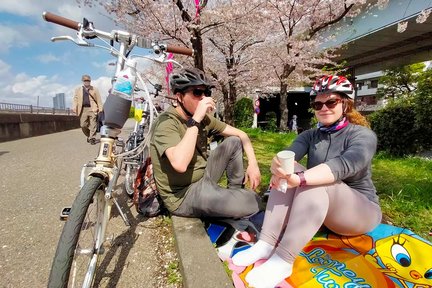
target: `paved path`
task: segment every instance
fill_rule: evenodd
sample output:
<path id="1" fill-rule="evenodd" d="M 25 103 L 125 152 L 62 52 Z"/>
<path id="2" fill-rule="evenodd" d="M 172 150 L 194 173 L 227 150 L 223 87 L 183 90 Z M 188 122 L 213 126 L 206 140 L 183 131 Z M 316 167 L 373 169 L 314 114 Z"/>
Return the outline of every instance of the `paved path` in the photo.
<path id="1" fill-rule="evenodd" d="M 70 205 L 78 192 L 80 172 L 83 164 L 96 157 L 98 145 L 92 146 L 86 143 L 85 137 L 79 129 L 9 142 L 0 143 L 0 195 L 1 199 L 0 220 L 0 287 L 46 287 L 52 260 L 63 224 L 59 219 L 59 213 L 62 207 Z M 162 255 L 157 245 L 169 245 L 165 243 L 156 243 L 161 231 L 161 217 L 148 220 L 140 218 L 125 197 L 121 197 L 121 201 L 132 223 L 132 227 L 127 229 L 120 217 L 115 212 L 108 228 L 108 232 L 113 241 L 113 245 L 101 263 L 107 268 L 100 283 L 100 287 L 169 287 L 160 271 L 160 264 L 170 260 L 172 253 Z M 128 121 L 129 130 L 132 122 Z"/>

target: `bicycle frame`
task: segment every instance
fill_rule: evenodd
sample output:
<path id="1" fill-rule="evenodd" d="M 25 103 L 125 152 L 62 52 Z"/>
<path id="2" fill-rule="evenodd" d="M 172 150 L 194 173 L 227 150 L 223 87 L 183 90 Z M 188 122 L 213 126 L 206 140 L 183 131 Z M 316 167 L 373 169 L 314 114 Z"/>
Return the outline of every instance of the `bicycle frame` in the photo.
<path id="1" fill-rule="evenodd" d="M 162 54 L 169 52 L 191 56 L 193 52 L 191 49 L 169 45 L 151 41 L 147 39 L 125 31 L 115 30 L 108 32 L 98 30 L 93 27 L 93 23 L 84 19 L 83 24 L 48 12 L 44 12 L 43 17 L 46 21 L 67 27 L 78 31 L 76 40 L 69 36 L 52 37 L 51 41 L 69 40 L 80 46 L 93 47 L 97 47 L 109 50 L 111 54 L 116 55 L 117 59 L 115 70 L 115 75 L 125 68 L 126 62 L 130 53 L 135 46 L 143 48 L 152 49 L 157 54 Z M 115 140 L 122 130 L 104 125 L 101 129 L 101 137 L 98 155 L 94 161 L 95 165 L 89 175 L 98 176 L 108 180 L 109 185 L 105 196 L 108 199 L 112 199 L 112 190 L 109 186 L 113 187 L 118 178 L 124 158 L 139 152 L 143 145 L 141 145 L 130 151 L 118 154 L 113 153 Z M 144 81 L 139 73 L 137 73 L 138 79 L 145 93 L 145 98 L 149 106 L 150 116 L 150 123 L 153 122 L 155 108 L 151 99 L 150 94 Z M 112 44 L 110 48 L 91 43 L 85 40 L 94 38 L 96 37 L 106 43 L 105 39 L 119 43 L 119 48 L 115 49 Z M 143 56 L 138 57 L 146 58 L 158 62 L 168 63 L 172 62 L 180 66 L 176 61 L 170 60 L 157 61 L 156 59 Z M 118 159 L 121 162 L 115 165 Z M 90 167 L 90 164 L 85 167 Z"/>

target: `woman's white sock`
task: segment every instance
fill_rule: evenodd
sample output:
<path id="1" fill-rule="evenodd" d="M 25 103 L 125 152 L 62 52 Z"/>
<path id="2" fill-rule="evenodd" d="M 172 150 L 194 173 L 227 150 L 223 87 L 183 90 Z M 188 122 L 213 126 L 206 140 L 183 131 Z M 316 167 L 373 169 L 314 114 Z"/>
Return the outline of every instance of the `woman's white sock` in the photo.
<path id="1" fill-rule="evenodd" d="M 279 283 L 288 277 L 292 275 L 292 269 L 293 265 L 287 262 L 274 253 L 265 263 L 258 267 L 254 268 L 247 274 L 245 278 L 249 285 L 249 286 L 257 288 L 274 288 Z"/>
<path id="2" fill-rule="evenodd" d="M 233 256 L 232 259 L 233 264 L 237 266 L 248 266 L 252 264 L 261 259 L 268 259 L 275 247 L 271 245 L 264 241 L 260 240 L 256 243 L 250 248 L 246 250 L 240 252 Z"/>

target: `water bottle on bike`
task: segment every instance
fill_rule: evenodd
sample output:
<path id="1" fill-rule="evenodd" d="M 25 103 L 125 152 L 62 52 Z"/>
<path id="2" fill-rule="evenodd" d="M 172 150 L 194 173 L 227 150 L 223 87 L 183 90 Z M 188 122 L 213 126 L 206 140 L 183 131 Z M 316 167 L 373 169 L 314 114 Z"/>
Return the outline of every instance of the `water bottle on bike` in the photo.
<path id="1" fill-rule="evenodd" d="M 119 129 L 123 127 L 129 115 L 129 111 L 131 106 L 133 90 L 134 90 L 136 79 L 136 62 L 128 60 L 125 65 L 125 68 L 117 73 L 116 74 L 116 80 L 113 86 L 112 92 L 108 96 L 106 100 L 104 105 L 105 117 L 105 125 Z"/>

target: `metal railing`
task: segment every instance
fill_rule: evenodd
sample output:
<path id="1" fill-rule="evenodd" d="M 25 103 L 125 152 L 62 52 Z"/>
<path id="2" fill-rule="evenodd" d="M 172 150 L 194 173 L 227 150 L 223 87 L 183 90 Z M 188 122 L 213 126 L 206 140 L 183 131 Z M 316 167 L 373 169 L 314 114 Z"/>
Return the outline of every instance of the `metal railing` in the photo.
<path id="1" fill-rule="evenodd" d="M 0 112 L 22 113 L 43 114 L 48 114 L 69 115 L 74 115 L 71 110 L 70 108 L 62 109 L 55 108 L 49 107 L 45 107 L 30 105 L 19 104 L 5 103 L 0 102 Z"/>

